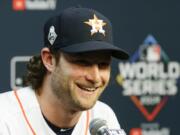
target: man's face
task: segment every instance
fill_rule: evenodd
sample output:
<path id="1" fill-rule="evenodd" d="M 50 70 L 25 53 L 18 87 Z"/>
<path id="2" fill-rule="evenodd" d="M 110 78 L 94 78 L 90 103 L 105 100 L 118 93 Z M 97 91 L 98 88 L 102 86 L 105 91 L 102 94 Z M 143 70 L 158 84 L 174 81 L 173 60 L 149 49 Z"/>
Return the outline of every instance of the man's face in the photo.
<path id="1" fill-rule="evenodd" d="M 94 105 L 101 94 L 103 92 L 109 81 L 110 75 L 110 68 L 111 58 L 110 54 L 108 54 L 104 52 L 94 52 L 92 53 L 77 54 L 72 55 L 61 53 L 61 55 L 59 59 L 59 62 L 56 67 L 52 73 L 51 86 L 54 93 L 60 102 L 64 103 L 65 106 L 69 106 L 71 109 L 75 109 L 76 111 L 90 109 Z"/>

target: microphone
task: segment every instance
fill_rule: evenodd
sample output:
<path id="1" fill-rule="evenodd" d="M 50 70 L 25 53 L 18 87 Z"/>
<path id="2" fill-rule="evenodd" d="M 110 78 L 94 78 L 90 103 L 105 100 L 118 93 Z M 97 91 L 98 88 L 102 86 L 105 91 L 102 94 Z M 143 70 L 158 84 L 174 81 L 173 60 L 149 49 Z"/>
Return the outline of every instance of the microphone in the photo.
<path id="1" fill-rule="evenodd" d="M 109 129 L 107 124 L 106 120 L 101 119 L 97 118 L 95 119 L 90 122 L 90 127 L 89 125 L 91 135 L 126 135 L 126 134 L 123 129 Z"/>
<path id="2" fill-rule="evenodd" d="M 107 133 L 107 135 L 111 135 L 109 134 L 108 133 L 106 129 L 108 129 L 107 122 L 104 120 L 96 118 L 97 119 L 92 120 L 90 124 L 90 131 L 91 135 L 104 135 L 105 133 L 106 131 Z"/>

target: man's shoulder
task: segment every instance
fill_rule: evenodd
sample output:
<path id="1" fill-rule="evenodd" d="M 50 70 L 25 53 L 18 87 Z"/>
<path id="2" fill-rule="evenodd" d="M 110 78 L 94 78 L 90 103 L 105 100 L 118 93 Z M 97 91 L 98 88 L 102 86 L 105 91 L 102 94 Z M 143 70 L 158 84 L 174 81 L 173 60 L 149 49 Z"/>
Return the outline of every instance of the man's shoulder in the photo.
<path id="1" fill-rule="evenodd" d="M 8 92 L 1 93 L 0 96 L 0 107 L 2 110 L 7 107 L 9 107 L 9 106 L 12 101 L 14 97 L 13 91 L 6 91 Z"/>
<path id="2" fill-rule="evenodd" d="M 107 104 L 101 101 L 97 101 L 95 105 L 92 109 L 94 113 L 102 115 L 102 114 L 105 115 L 110 115 L 114 114 L 114 112 L 111 107 Z"/>
<path id="3" fill-rule="evenodd" d="M 108 125 L 110 128 L 119 129 L 120 127 L 120 125 L 114 112 L 111 107 L 107 104 L 103 102 L 99 101 L 97 101 L 95 105 L 92 109 L 91 113 L 92 115 L 92 119 L 98 118 L 99 119 L 106 120 Z"/>
<path id="4" fill-rule="evenodd" d="M 15 95 L 15 91 L 16 91 L 20 94 L 23 93 L 27 93 L 29 91 L 29 87 L 24 87 L 26 88 L 21 88 L 17 90 L 14 90 L 9 91 L 1 93 L 0 94 L 0 104 L 1 106 L 5 106 L 6 103 L 10 103 L 14 100 L 16 96 Z"/>
<path id="5" fill-rule="evenodd" d="M 15 113 L 16 113 L 17 109 L 17 105 L 18 103 L 17 98 L 14 91 L 13 90 L 11 91 L 5 92 L 0 94 L 0 109 L 1 107 L 0 114 L 0 118 L 1 116 L 3 117 L 5 115 L 9 115 Z M 29 88 L 27 87 L 25 88 L 21 88 L 15 91 L 17 92 L 20 97 L 22 94 L 29 93 Z"/>
<path id="6" fill-rule="evenodd" d="M 93 108 L 95 109 L 106 110 L 112 110 L 110 106 L 107 104 L 103 102 L 98 100 Z"/>

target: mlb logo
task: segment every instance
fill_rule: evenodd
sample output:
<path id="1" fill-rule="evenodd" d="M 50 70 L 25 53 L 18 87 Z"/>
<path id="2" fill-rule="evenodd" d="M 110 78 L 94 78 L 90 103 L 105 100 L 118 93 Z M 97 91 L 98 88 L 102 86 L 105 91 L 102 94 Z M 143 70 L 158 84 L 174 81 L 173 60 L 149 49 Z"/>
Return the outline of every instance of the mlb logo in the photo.
<path id="1" fill-rule="evenodd" d="M 155 44 L 147 46 L 142 46 L 140 50 L 141 52 L 140 51 L 141 54 L 140 55 L 142 60 L 144 60 L 150 62 L 156 62 L 160 61 L 161 57 L 161 49 L 159 45 Z"/>
<path id="2" fill-rule="evenodd" d="M 13 10 L 20 11 L 21 10 L 25 10 L 25 0 L 13 0 L 12 3 L 13 1 L 12 6 L 13 4 Z"/>
<path id="3" fill-rule="evenodd" d="M 24 86 L 25 82 L 25 78 L 24 77 L 26 76 L 23 76 L 27 73 L 26 66 L 28 62 L 32 56 L 16 56 L 12 57 L 12 58 L 10 62 L 10 79 L 11 89 L 16 89 Z"/>

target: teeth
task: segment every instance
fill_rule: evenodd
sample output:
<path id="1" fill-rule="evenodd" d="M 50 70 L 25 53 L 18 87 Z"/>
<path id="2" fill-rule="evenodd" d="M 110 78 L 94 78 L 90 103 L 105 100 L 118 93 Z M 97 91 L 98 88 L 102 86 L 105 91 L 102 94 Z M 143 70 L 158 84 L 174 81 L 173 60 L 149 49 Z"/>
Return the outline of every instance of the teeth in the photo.
<path id="1" fill-rule="evenodd" d="M 100 87 L 87 87 L 80 85 L 78 85 L 78 87 L 86 91 L 90 91 L 91 92 L 95 91 Z"/>
<path id="2" fill-rule="evenodd" d="M 84 89 L 88 91 L 95 91 L 97 89 L 93 88 L 89 88 L 83 87 L 81 88 Z"/>

